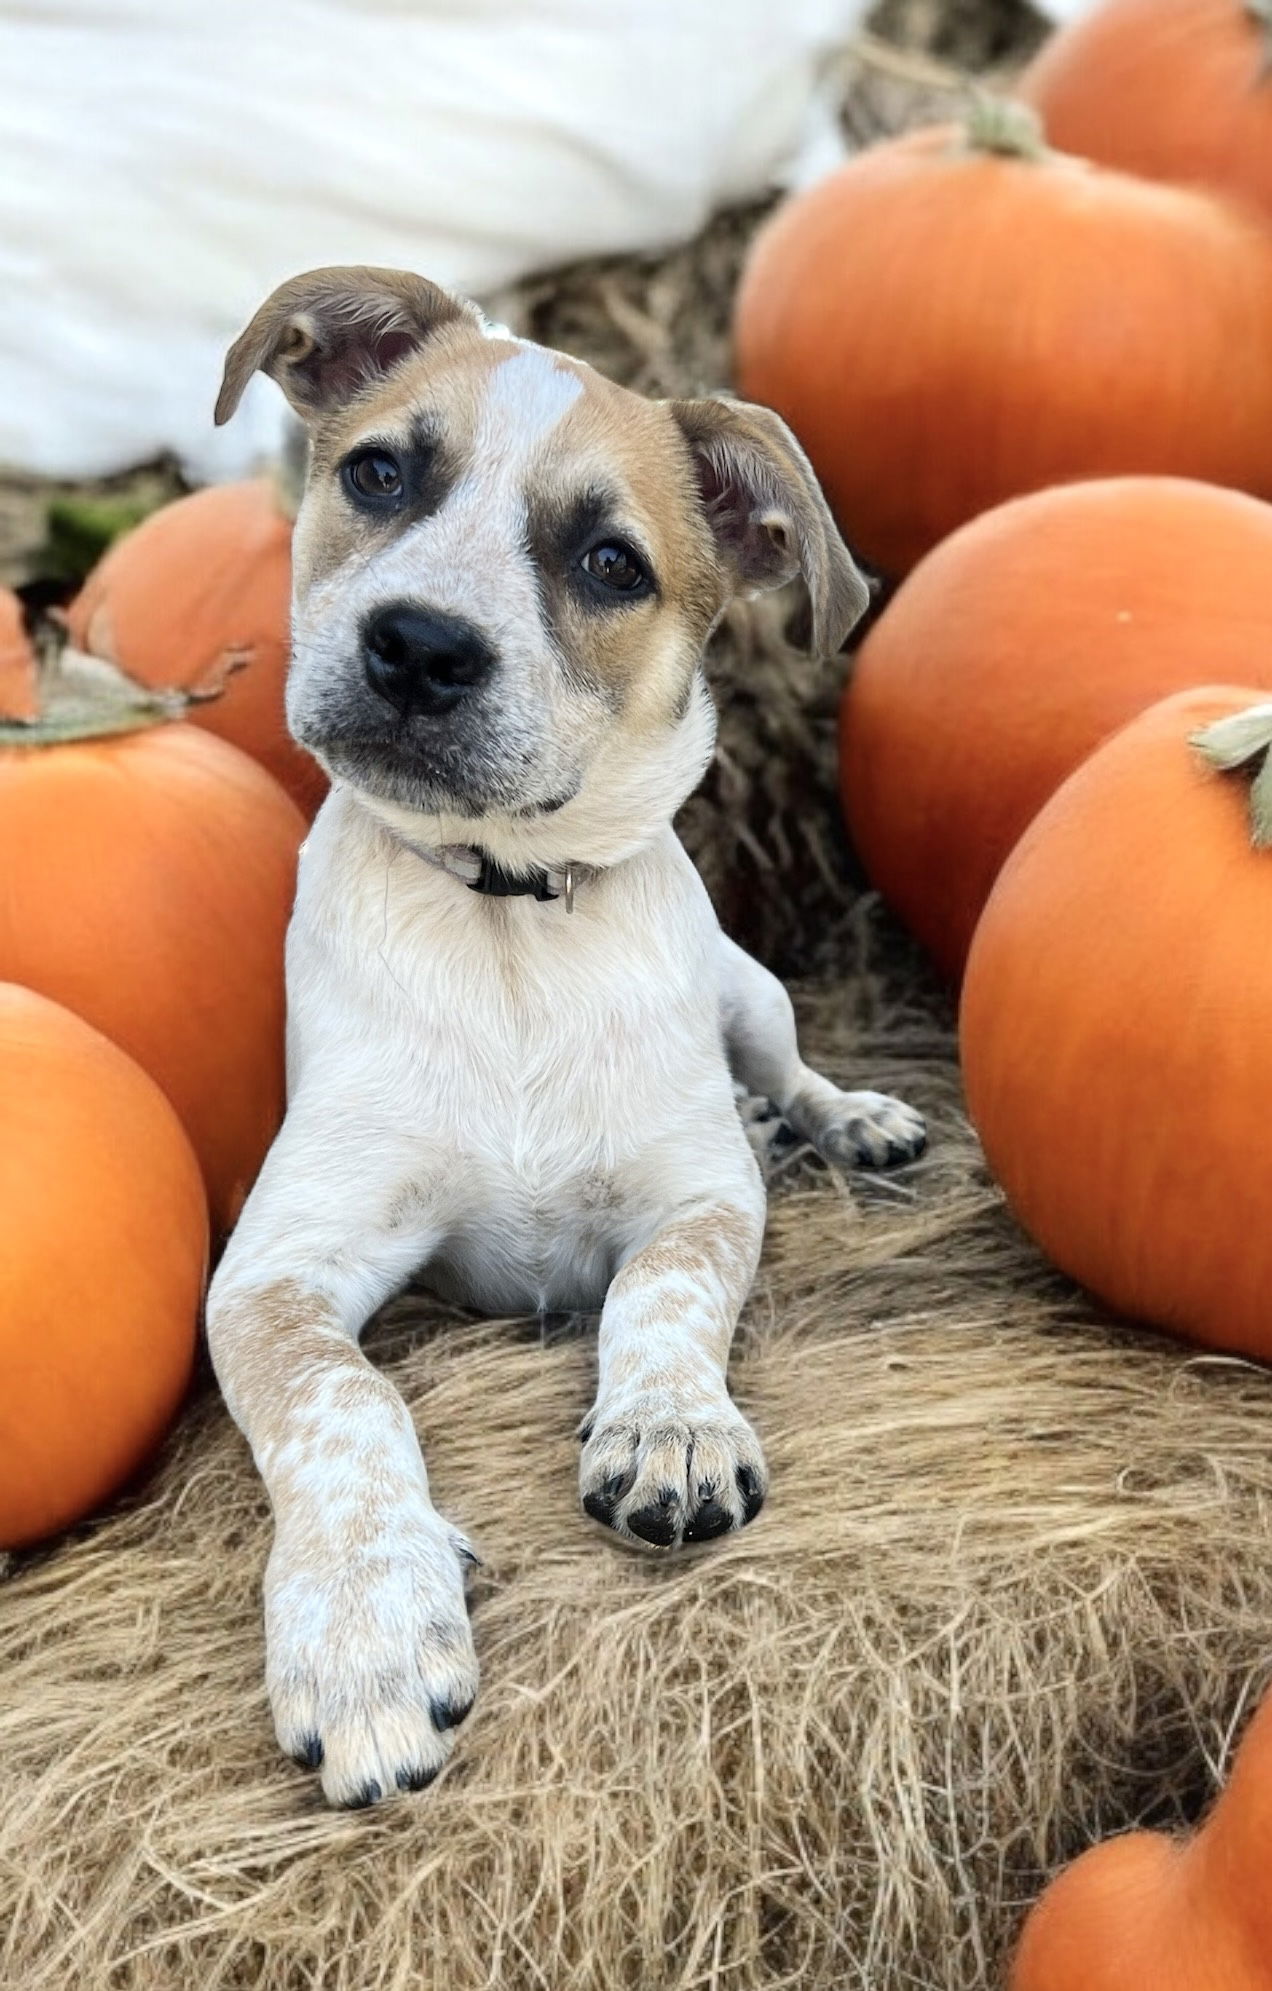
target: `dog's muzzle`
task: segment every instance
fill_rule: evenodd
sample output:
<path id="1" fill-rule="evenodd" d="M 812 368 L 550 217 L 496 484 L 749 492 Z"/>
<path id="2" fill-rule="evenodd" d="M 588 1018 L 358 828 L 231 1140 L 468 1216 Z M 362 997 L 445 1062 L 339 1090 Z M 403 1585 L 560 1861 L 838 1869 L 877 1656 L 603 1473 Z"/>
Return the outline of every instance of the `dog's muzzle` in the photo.
<path id="1" fill-rule="evenodd" d="M 491 676 L 497 660 L 488 642 L 470 622 L 405 603 L 392 603 L 375 611 L 366 621 L 363 632 L 363 666 L 367 685 L 404 721 L 442 716 L 450 712 Z"/>

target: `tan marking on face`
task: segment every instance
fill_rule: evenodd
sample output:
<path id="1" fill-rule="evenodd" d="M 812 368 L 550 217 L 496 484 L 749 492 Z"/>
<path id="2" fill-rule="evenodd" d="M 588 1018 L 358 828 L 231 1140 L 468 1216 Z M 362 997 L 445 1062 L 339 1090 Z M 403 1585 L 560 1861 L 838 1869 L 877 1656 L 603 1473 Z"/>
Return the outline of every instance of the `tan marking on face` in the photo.
<path id="1" fill-rule="evenodd" d="M 664 409 L 582 368 L 583 393 L 551 437 L 526 491 L 532 547 L 540 564 L 553 632 L 568 668 L 580 682 L 596 684 L 613 702 L 627 730 L 638 737 L 665 727 L 680 715 L 707 636 L 726 598 L 725 578 L 702 513 L 688 453 L 677 426 Z M 583 549 L 560 539 L 575 506 L 591 491 L 607 498 L 592 539 L 597 544 L 610 532 L 649 556 L 658 592 L 629 602 L 580 587 L 573 566 Z"/>
<path id="2" fill-rule="evenodd" d="M 449 325 L 389 377 L 372 381 L 358 397 L 335 411 L 313 430 L 305 501 L 296 536 L 293 569 L 295 590 L 301 596 L 320 578 L 390 543 L 409 521 L 377 519 L 357 509 L 341 486 L 337 467 L 353 449 L 369 441 L 405 445 L 419 422 L 436 423 L 447 455 L 460 475 L 470 462 L 491 373 L 514 348 L 488 339 L 467 319 Z"/>
<path id="3" fill-rule="evenodd" d="M 595 685 L 611 698 L 633 735 L 654 733 L 679 718 L 708 632 L 726 598 L 729 584 L 702 512 L 684 435 L 664 407 L 614 385 L 581 363 L 536 347 L 485 338 L 463 319 L 445 328 L 417 354 L 317 426 L 313 437 L 309 485 L 296 539 L 293 576 L 300 597 L 326 574 L 345 570 L 389 544 L 408 524 L 361 513 L 342 488 L 337 467 L 351 450 L 371 440 L 403 444 L 422 421 L 435 428 L 458 478 L 475 469 L 479 444 L 497 460 L 502 424 L 516 441 L 519 382 L 509 390 L 507 411 L 498 408 L 502 381 L 525 369 L 527 393 L 533 394 L 535 376 L 564 375 L 578 383 L 577 398 L 532 441 L 513 499 L 525 505 L 531 549 L 540 567 L 540 590 L 551 607 L 554 639 L 577 683 Z M 535 519 L 567 516 L 574 502 L 590 489 L 614 494 L 611 523 L 617 535 L 625 530 L 651 556 L 658 594 L 632 604 L 590 600 L 570 570 L 578 549 L 536 544 Z"/>

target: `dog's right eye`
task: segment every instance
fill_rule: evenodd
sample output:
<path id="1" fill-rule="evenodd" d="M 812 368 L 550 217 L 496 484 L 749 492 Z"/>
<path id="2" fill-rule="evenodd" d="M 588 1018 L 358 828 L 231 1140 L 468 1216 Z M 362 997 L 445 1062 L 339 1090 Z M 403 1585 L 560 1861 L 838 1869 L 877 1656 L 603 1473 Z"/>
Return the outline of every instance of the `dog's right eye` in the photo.
<path id="1" fill-rule="evenodd" d="M 402 495 L 404 478 L 397 458 L 384 449 L 369 449 L 354 455 L 345 462 L 342 474 L 347 489 L 356 500 L 378 504 L 392 503 Z"/>

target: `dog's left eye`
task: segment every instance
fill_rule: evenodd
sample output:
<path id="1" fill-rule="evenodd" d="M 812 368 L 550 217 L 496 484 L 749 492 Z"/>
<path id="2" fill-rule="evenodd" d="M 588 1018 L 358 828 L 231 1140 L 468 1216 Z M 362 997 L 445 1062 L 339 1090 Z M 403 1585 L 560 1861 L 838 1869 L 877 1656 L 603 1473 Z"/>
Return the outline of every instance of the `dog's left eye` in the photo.
<path id="1" fill-rule="evenodd" d="M 394 500 L 402 494 L 403 478 L 400 464 L 392 454 L 382 449 L 372 449 L 353 456 L 343 466 L 344 481 L 355 498 L 381 503 Z"/>
<path id="2" fill-rule="evenodd" d="M 617 591 L 627 593 L 634 591 L 647 579 L 646 569 L 631 549 L 619 542 L 605 542 L 591 548 L 581 561 L 585 570 L 592 578 Z"/>

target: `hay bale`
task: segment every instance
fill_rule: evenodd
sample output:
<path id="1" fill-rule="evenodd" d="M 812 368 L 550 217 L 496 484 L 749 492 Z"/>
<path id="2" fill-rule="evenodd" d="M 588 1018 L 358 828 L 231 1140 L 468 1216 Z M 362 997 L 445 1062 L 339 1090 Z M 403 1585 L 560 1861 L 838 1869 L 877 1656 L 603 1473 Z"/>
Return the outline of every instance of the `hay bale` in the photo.
<path id="1" fill-rule="evenodd" d="M 0 1811 L 0 1955 L 12 1991 L 390 1991 L 665 1991 L 788 1986 L 820 1991 L 986 1991 L 1043 1872 L 1101 1831 L 1194 1815 L 1268 1671 L 1271 1377 L 1106 1327 L 1029 1252 L 1003 1213 L 961 1117 L 948 1020 L 869 906 L 844 936 L 846 977 L 800 998 L 811 1048 L 825 1069 L 898 1087 L 932 1112 L 934 1148 L 908 1182 L 845 1184 L 796 1159 L 777 1180 L 765 1264 L 734 1364 L 735 1390 L 765 1436 L 774 1477 L 770 1506 L 744 1536 L 667 1562 L 625 1550 L 578 1515 L 574 1427 L 591 1398 L 591 1336 L 523 1323 L 474 1324 L 413 1296 L 390 1308 L 371 1345 L 413 1406 L 439 1504 L 473 1531 L 485 1560 L 474 1604 L 484 1689 L 451 1768 L 428 1794 L 367 1815 L 327 1813 L 311 1780 L 277 1757 L 262 1693 L 258 1588 L 270 1526 L 244 1445 L 206 1389 L 145 1495 L 81 1538 L 27 1563 L 0 1593 L 6 1796 Z"/>
<path id="2" fill-rule="evenodd" d="M 731 617 L 712 663 L 724 707 L 721 761 L 684 823 L 731 927 L 771 958 L 804 966 L 798 997 L 810 1056 L 836 1078 L 896 1088 L 930 1113 L 932 1152 L 906 1179 L 844 1183 L 796 1155 L 778 1173 L 764 1264 L 733 1363 L 736 1392 L 766 1438 L 774 1489 L 762 1519 L 738 1539 L 665 1561 L 624 1550 L 578 1515 L 574 1429 L 591 1396 L 590 1335 L 535 1323 L 475 1324 L 414 1295 L 390 1307 L 370 1342 L 417 1416 L 438 1503 L 473 1532 L 486 1559 L 473 1602 L 484 1691 L 450 1770 L 428 1794 L 369 1815 L 328 1814 L 314 1784 L 276 1756 L 261 1685 L 259 1584 L 270 1532 L 264 1497 L 242 1443 L 206 1381 L 152 1482 L 102 1522 L 18 1566 L 0 1593 L 0 1711 L 8 1772 L 0 1823 L 0 1959 L 12 1991 L 419 1991 L 779 1991 L 985 1991 L 1043 1874 L 1099 1832 L 1190 1820 L 1211 1791 L 1269 1671 L 1272 1377 L 1113 1327 L 1041 1264 L 1005 1215 L 963 1119 L 948 1006 L 844 862 L 834 805 L 832 724 L 840 669 L 817 671 L 787 642 L 781 606 Z M 504 301 L 533 330 L 656 392 L 698 391 L 724 380 L 727 295 L 754 214 L 725 217 L 697 245 L 659 263 L 594 266 Z M 859 121 L 897 117 L 897 92 L 934 90 L 931 73 L 893 69 L 852 90 Z"/>

